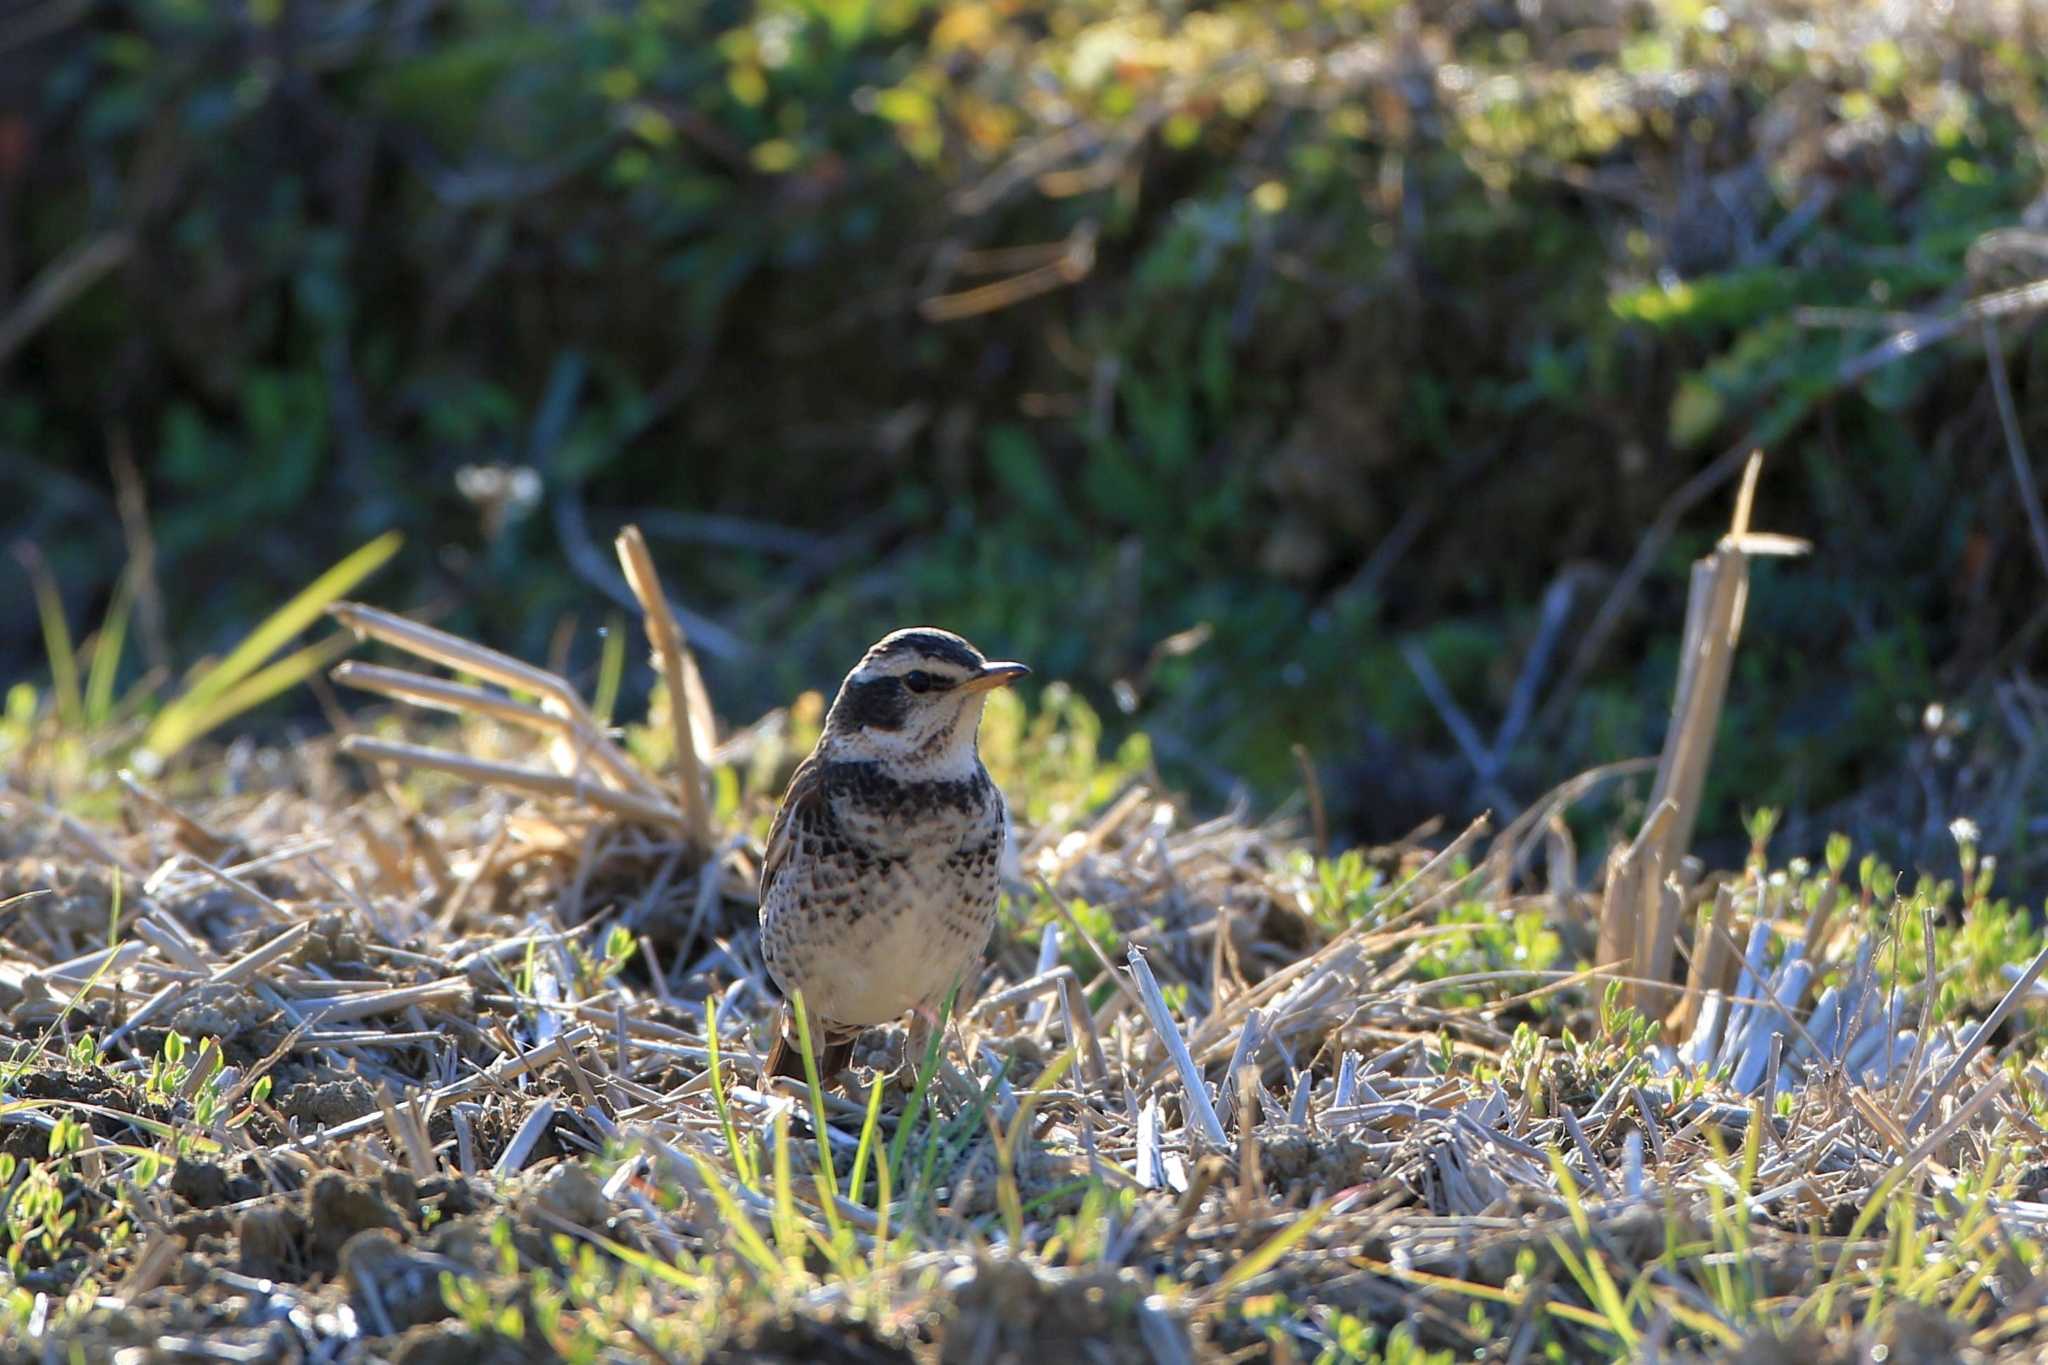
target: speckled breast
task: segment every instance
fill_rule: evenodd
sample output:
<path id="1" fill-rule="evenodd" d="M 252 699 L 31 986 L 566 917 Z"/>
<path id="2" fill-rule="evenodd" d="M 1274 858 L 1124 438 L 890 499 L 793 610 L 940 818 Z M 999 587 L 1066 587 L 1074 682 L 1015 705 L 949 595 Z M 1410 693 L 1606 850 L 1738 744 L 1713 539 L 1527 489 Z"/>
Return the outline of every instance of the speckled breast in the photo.
<path id="1" fill-rule="evenodd" d="M 822 799 L 793 815 L 789 856 L 762 904 L 763 948 L 770 972 L 785 994 L 801 988 L 811 1012 L 836 1024 L 860 1026 L 887 1022 L 920 1005 L 936 1003 L 981 954 L 994 924 L 998 878 L 1007 824 L 1001 795 L 983 769 L 958 780 L 905 781 L 891 778 L 872 763 L 834 763 L 822 776 Z"/>

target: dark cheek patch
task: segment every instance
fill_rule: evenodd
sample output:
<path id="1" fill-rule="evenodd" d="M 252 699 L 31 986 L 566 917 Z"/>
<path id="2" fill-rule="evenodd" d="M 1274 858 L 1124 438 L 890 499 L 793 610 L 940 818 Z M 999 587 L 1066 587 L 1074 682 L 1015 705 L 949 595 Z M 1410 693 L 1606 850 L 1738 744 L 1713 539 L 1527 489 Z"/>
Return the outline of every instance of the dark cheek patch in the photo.
<path id="1" fill-rule="evenodd" d="M 907 717 L 909 697 L 900 680 L 892 676 L 859 682 L 848 682 L 834 709 L 835 713 L 843 712 L 846 721 L 855 728 L 884 731 L 900 731 Z"/>

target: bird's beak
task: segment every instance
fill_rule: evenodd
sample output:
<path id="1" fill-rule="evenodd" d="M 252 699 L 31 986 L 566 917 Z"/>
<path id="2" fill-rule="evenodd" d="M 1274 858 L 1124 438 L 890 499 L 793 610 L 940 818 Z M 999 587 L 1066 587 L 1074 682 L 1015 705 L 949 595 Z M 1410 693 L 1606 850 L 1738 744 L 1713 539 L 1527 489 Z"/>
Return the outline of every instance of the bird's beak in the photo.
<path id="1" fill-rule="evenodd" d="M 1028 676 L 1031 670 L 1021 663 L 1009 662 L 988 662 L 978 672 L 959 685 L 961 690 L 971 692 L 985 691 L 1003 686 Z"/>

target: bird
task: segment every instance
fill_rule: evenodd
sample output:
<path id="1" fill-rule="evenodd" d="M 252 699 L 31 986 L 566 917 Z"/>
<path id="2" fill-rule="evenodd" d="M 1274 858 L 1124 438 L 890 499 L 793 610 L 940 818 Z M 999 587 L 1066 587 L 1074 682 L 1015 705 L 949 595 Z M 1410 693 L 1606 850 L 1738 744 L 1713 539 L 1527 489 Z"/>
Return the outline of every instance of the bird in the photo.
<path id="1" fill-rule="evenodd" d="M 1025 664 L 990 660 L 959 634 L 922 625 L 893 631 L 871 647 L 841 683 L 814 750 L 796 768 L 770 830 L 759 878 L 760 941 L 768 972 L 786 1000 L 801 991 L 822 1080 L 845 1070 L 860 1032 L 912 1012 L 931 1021 L 932 1009 L 980 957 L 995 925 L 999 873 L 1010 825 L 1006 802 L 978 754 L 978 728 L 989 692 L 1030 675 Z M 787 1005 L 761 1075 L 805 1078 L 794 1013 Z"/>

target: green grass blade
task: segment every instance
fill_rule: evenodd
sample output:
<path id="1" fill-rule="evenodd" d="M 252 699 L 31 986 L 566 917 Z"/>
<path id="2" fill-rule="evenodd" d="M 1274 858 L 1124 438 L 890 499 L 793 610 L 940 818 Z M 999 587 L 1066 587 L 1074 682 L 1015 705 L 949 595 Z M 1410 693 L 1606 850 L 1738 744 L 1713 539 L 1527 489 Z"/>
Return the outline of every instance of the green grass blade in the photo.
<path id="1" fill-rule="evenodd" d="M 119 579 L 104 618 L 94 640 L 83 701 L 85 723 L 90 731 L 98 731 L 106 725 L 113 714 L 115 686 L 134 600 L 134 574 L 132 570 Z"/>
<path id="2" fill-rule="evenodd" d="M 773 1200 L 771 1222 L 776 1244 L 785 1264 L 793 1269 L 802 1264 L 804 1239 L 796 1210 L 788 1133 L 788 1110 L 777 1110 L 773 1123 Z"/>
<path id="3" fill-rule="evenodd" d="M 346 636 L 338 635 L 303 648 L 261 669 L 202 708 L 183 708 L 181 699 L 166 710 L 152 727 L 146 748 L 159 759 L 166 759 L 235 718 L 285 693 L 323 670 L 345 653 L 351 643 Z"/>
<path id="4" fill-rule="evenodd" d="M 877 1225 L 872 1256 L 873 1265 L 878 1275 L 883 1266 L 890 1238 L 890 1216 L 893 1191 L 891 1169 L 880 1150 L 876 1149 L 872 1154 L 875 1168 Z"/>
<path id="5" fill-rule="evenodd" d="M 1011 1248 L 1023 1246 L 1023 1223 L 1025 1207 L 1016 1177 L 1016 1161 L 1021 1138 L 1030 1132 L 1032 1118 L 1044 1095 L 1062 1078 L 1077 1056 L 1076 1048 L 1070 1044 L 1043 1072 L 1026 1093 L 1006 1131 L 992 1111 L 987 1119 L 995 1141 L 998 1167 L 997 1186 L 998 1203 Z"/>
<path id="6" fill-rule="evenodd" d="M 49 1046 L 72 1013 L 79 1008 L 80 1002 L 89 998 L 92 991 L 116 960 L 121 943 L 114 931 L 119 924 L 123 895 L 123 879 L 120 869 L 116 867 L 112 877 L 109 927 L 106 956 L 79 990 L 73 993 L 40 1035 L 33 1047 L 0 1073 L 0 1095 L 10 1091 L 21 1076 Z M 50 893 L 42 890 L 34 890 L 0 901 L 0 909 Z"/>
<path id="7" fill-rule="evenodd" d="M 1554 1235 L 1549 1239 L 1554 1252 L 1579 1290 L 1594 1307 L 1584 1322 L 1626 1342 L 1631 1333 L 1626 1322 L 1617 1327 L 1612 1306 L 1604 1302 L 1599 1283 L 1592 1274 L 1587 1263 L 1577 1256 L 1561 1237 Z M 1556 1311 L 1557 1305 L 1552 1304 L 1549 1311 Z"/>
<path id="8" fill-rule="evenodd" d="M 1059 1084 L 1078 1057 L 1077 1045 L 1069 1044 L 1041 1073 L 1028 1089 L 1019 1104 L 1017 1113 L 1009 1128 L 1007 1140 L 1014 1157 L 1020 1135 L 1029 1131 L 1030 1120 L 1048 1092 Z"/>
<path id="9" fill-rule="evenodd" d="M 884 1083 L 883 1076 L 877 1075 L 872 1083 L 849 1184 L 848 1199 L 857 1205 L 860 1201 L 867 1164 L 874 1149 L 874 1141 L 879 1129 L 880 1102 Z"/>
<path id="10" fill-rule="evenodd" d="M 1050 1207 L 1076 1194 L 1083 1194 L 1089 1190 L 1098 1187 L 1099 1182 L 1090 1177 L 1081 1177 L 1052 1187 L 1034 1196 L 1022 1204 L 1022 1211 L 1028 1215 Z"/>
<path id="11" fill-rule="evenodd" d="M 723 1080 L 720 1037 L 718 1032 L 715 999 L 706 999 L 705 1004 L 708 1058 L 714 1106 L 721 1120 L 729 1156 L 743 1185 L 750 1189 L 758 1189 L 758 1177 L 752 1166 L 750 1149 L 743 1146 L 733 1119 Z"/>
<path id="12" fill-rule="evenodd" d="M 1298 1219 L 1242 1258 L 1218 1282 L 1209 1296 L 1215 1298 L 1225 1297 L 1274 1265 L 1290 1250 L 1308 1236 L 1328 1212 L 1330 1205 L 1327 1201 L 1310 1208 Z"/>
<path id="13" fill-rule="evenodd" d="M 850 1232 L 838 1207 L 837 1196 L 827 1190 L 824 1180 L 814 1172 L 813 1185 L 818 1198 L 818 1205 L 827 1226 L 821 1231 L 814 1226 L 806 1225 L 813 1242 L 827 1258 L 835 1271 L 845 1275 L 844 1251 L 850 1244 Z"/>
<path id="14" fill-rule="evenodd" d="M 905 1107 L 889 1149 L 889 1163 L 892 1186 L 901 1185 L 902 1161 L 912 1130 L 921 1116 L 931 1083 L 935 1075 L 943 1044 L 945 1029 L 949 1022 L 957 991 L 949 993 L 939 1015 L 939 1026 L 933 1030 L 909 1103 Z"/>
<path id="15" fill-rule="evenodd" d="M 1552 1148 L 1546 1155 L 1575 1231 L 1583 1243 L 1591 1240 L 1590 1222 L 1581 1201 L 1577 1183 L 1566 1165 L 1560 1152 Z"/>
<path id="16" fill-rule="evenodd" d="M 170 742 L 182 736 L 186 744 L 196 735 L 191 726 L 193 716 L 205 714 L 233 689 L 251 678 L 265 661 L 313 623 L 334 603 L 391 559 L 403 543 L 401 534 L 386 532 L 341 560 L 263 621 L 224 658 L 193 680 L 184 693 L 166 707 L 145 739 L 144 747 L 162 760 L 177 750 Z"/>
<path id="17" fill-rule="evenodd" d="M 836 1169 L 829 1146 L 818 1066 L 802 991 L 792 994 L 791 1002 L 795 1015 L 810 1103 L 814 1135 L 818 1150 L 819 1171 L 829 1194 L 836 1200 L 838 1189 Z M 828 1203 L 827 1207 L 836 1210 L 834 1205 Z"/>
<path id="18" fill-rule="evenodd" d="M 576 1235 L 628 1265 L 635 1267 L 652 1278 L 657 1279 L 689 1294 L 702 1296 L 707 1290 L 706 1276 L 693 1274 L 636 1248 L 614 1240 L 601 1232 L 580 1227 Z"/>
<path id="19" fill-rule="evenodd" d="M 75 649 L 57 585 L 39 552 L 29 548 L 21 553 L 31 579 L 59 718 L 66 729 L 76 734 L 83 729 L 84 713 Z"/>
<path id="20" fill-rule="evenodd" d="M 942 1153 L 947 1171 L 953 1170 L 990 1119 L 990 1109 L 1006 1078 L 1008 1060 L 1000 1063 L 977 1093 L 974 1103 L 955 1117 L 926 1147 L 917 1190 L 919 1196 L 936 1188 L 935 1172 Z"/>
<path id="21" fill-rule="evenodd" d="M 784 1272 L 784 1267 L 724 1184 L 722 1174 L 703 1157 L 691 1154 L 706 1188 L 719 1211 L 726 1232 L 741 1255 L 759 1269 L 769 1283 L 779 1282 Z"/>
<path id="22" fill-rule="evenodd" d="M 591 705 L 592 714 L 599 726 L 608 726 L 613 715 L 623 679 L 627 628 L 624 616 L 615 612 L 608 619 L 602 639 L 600 663 Z"/>

